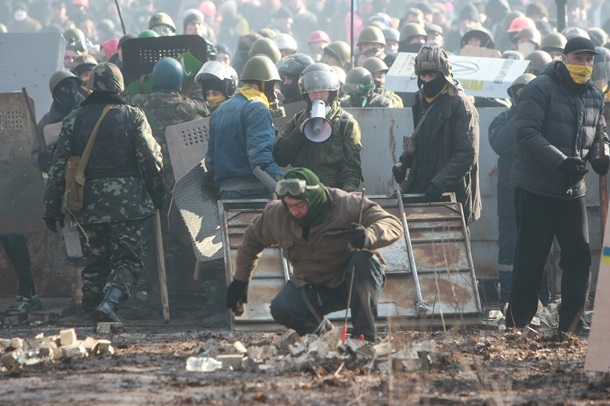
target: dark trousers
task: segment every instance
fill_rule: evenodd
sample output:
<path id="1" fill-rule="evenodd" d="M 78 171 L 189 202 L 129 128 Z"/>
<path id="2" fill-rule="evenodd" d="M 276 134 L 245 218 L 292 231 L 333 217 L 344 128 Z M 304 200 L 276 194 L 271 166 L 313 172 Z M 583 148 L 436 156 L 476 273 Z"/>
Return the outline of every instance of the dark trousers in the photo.
<path id="1" fill-rule="evenodd" d="M 19 296 L 30 298 L 36 295 L 36 292 L 31 269 L 31 259 L 27 244 L 27 239 L 25 235 L 10 235 L 8 236 L 0 236 L 0 240 L 8 257 L 12 261 L 18 280 L 19 287 L 18 288 Z"/>
<path id="2" fill-rule="evenodd" d="M 92 311 L 100 304 L 104 296 L 105 291 L 111 288 L 118 288 L 128 297 L 136 284 L 139 277 L 143 271 L 141 256 L 142 233 L 144 220 L 133 220 L 108 223 L 82 225 L 84 230 L 89 238 L 89 246 L 81 239 L 86 265 L 82 272 L 83 282 L 83 306 L 85 310 Z"/>
<path id="3" fill-rule="evenodd" d="M 352 272 L 354 272 L 354 280 L 350 308 L 353 327 L 352 336 L 358 338 L 362 334 L 367 341 L 374 342 L 376 337 L 375 323 L 377 316 L 377 307 L 379 296 L 386 280 L 380 264 L 371 251 L 356 251 L 346 268 L 344 282 L 337 288 L 318 287 L 309 285 L 302 288 L 314 309 L 321 316 L 337 311 L 346 309 Z M 309 309 L 304 301 L 301 291 L 289 281 L 281 292 L 271 301 L 271 314 L 276 322 L 294 330 L 301 335 L 312 333 L 317 327 L 319 322 Z"/>
<path id="4" fill-rule="evenodd" d="M 560 267 L 563 271 L 561 286 L 562 303 L 559 312 L 559 331 L 572 331 L 577 325 L 584 310 L 589 284 L 591 257 L 589 243 L 587 215 L 584 197 L 568 201 L 543 196 L 530 193 L 520 188 L 515 188 L 515 199 L 518 229 L 517 246 L 514 265 L 511 298 L 507 314 L 506 325 L 522 327 L 530 323 L 537 310 L 537 293 L 540 289 L 545 262 L 550 250 L 554 237 L 556 237 L 561 249 Z"/>

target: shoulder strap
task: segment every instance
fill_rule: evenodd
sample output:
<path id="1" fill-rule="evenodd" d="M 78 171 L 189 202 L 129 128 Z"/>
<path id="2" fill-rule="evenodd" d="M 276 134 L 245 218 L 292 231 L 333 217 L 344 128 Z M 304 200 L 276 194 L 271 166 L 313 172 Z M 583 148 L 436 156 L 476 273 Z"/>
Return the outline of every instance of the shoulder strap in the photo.
<path id="1" fill-rule="evenodd" d="M 346 132 L 346 128 L 348 123 L 352 116 L 352 114 L 344 110 L 343 111 L 339 123 L 339 129 L 342 136 L 345 136 Z"/>
<path id="2" fill-rule="evenodd" d="M 79 162 L 76 173 L 76 179 L 78 183 L 84 184 L 84 175 L 85 169 L 89 159 L 98 130 L 103 119 L 107 113 L 114 105 L 110 104 L 105 106 L 93 129 Z"/>

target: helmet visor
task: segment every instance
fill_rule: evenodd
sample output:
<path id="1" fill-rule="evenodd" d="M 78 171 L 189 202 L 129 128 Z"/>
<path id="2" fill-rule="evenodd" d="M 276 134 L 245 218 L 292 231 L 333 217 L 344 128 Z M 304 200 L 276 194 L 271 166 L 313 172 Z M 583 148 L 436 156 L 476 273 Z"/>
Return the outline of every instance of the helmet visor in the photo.
<path id="1" fill-rule="evenodd" d="M 333 70 L 327 71 L 315 70 L 302 75 L 299 81 L 303 93 L 327 91 L 337 91 L 339 88 L 339 83 L 337 75 Z"/>

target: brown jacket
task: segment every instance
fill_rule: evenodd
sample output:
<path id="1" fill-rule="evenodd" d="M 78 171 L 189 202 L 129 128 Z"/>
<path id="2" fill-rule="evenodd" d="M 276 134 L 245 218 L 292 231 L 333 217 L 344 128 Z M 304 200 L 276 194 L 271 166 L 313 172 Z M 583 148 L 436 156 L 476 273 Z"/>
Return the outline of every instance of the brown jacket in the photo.
<path id="1" fill-rule="evenodd" d="M 352 223 L 358 223 L 361 200 L 360 195 L 346 192 L 342 190 L 327 187 L 330 205 L 325 221 L 311 228 L 307 241 L 302 236 L 302 228 L 290 219 L 288 210 L 280 200 L 270 202 L 262 214 L 249 225 L 238 248 L 235 278 L 241 281 L 249 281 L 264 248 L 275 245 L 281 247 L 286 258 L 291 263 L 293 270 L 291 281 L 298 288 L 309 284 L 334 288 L 339 286 L 344 278 L 345 269 L 354 251 L 349 244 L 349 233 Z M 366 249 L 375 250 L 389 245 L 396 241 L 403 233 L 401 221 L 374 202 L 365 197 L 361 224 L 366 227 L 369 243 Z"/>

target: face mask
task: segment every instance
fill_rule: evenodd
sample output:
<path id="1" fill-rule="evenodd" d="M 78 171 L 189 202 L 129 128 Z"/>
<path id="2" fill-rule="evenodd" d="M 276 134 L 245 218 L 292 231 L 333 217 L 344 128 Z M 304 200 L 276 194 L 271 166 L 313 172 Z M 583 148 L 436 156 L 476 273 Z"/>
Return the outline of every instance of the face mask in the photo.
<path id="1" fill-rule="evenodd" d="M 569 73 L 573 81 L 577 84 L 584 84 L 590 80 L 593 71 L 593 67 L 589 66 L 578 65 L 570 64 L 564 64 Z"/>
<path id="2" fill-rule="evenodd" d="M 76 84 L 71 81 L 61 85 L 54 93 L 54 99 L 62 106 L 68 109 L 74 108 L 78 102 L 78 94 Z"/>
<path id="3" fill-rule="evenodd" d="M 527 56 L 531 53 L 536 50 L 536 45 L 530 42 L 524 42 L 520 44 L 519 44 L 517 48 L 520 53 L 526 57 Z"/>
<path id="4" fill-rule="evenodd" d="M 285 99 L 289 101 L 289 102 L 301 100 L 301 96 L 299 91 L 298 84 L 295 80 L 291 85 L 285 87 L 282 83 L 280 86 L 280 90 Z"/>
<path id="5" fill-rule="evenodd" d="M 444 88 L 447 84 L 445 77 L 439 72 L 436 78 L 428 82 L 422 82 L 422 88 L 424 95 L 428 98 L 435 98 Z"/>
<path id="6" fill-rule="evenodd" d="M 387 47 L 386 48 L 386 54 L 390 55 L 394 55 L 398 53 L 398 44 L 394 45 L 391 46 Z"/>
<path id="7" fill-rule="evenodd" d="M 226 97 L 222 96 L 212 96 L 207 98 L 207 101 L 210 107 L 213 108 L 218 106 L 223 103 L 226 99 Z"/>

